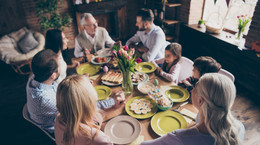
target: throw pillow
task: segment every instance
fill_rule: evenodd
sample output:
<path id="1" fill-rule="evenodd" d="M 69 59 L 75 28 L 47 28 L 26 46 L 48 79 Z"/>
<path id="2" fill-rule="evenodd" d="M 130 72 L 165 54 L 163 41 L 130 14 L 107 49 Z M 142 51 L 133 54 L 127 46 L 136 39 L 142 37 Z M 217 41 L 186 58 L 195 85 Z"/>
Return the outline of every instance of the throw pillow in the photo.
<path id="1" fill-rule="evenodd" d="M 31 32 L 27 32 L 25 35 L 18 44 L 19 47 L 22 53 L 27 53 L 34 49 L 38 44 L 38 43 L 35 39 L 32 33 Z"/>
<path id="2" fill-rule="evenodd" d="M 22 39 L 21 38 L 25 37 L 24 36 L 28 31 L 29 30 L 25 27 L 22 28 L 17 31 L 13 32 L 9 34 L 7 34 L 17 42 L 18 42 Z"/>

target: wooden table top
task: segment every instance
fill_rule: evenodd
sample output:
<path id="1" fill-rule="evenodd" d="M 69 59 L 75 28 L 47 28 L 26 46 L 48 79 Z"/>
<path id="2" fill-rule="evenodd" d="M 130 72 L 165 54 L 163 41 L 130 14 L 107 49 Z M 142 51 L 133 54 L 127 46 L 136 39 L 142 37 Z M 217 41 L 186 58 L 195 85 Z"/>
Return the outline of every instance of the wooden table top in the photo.
<path id="1" fill-rule="evenodd" d="M 128 115 L 125 110 L 125 105 L 123 105 L 118 108 L 111 107 L 111 108 L 103 110 L 101 110 L 101 112 L 104 118 L 103 117 L 103 122 L 101 128 L 103 131 L 105 126 L 109 120 L 119 115 Z M 151 117 L 147 119 L 138 119 L 139 123 L 140 122 L 142 130 L 140 135 L 143 136 L 145 141 L 147 140 L 151 140 L 155 139 L 159 137 L 152 129 L 150 125 L 150 121 L 152 117 Z M 170 82 L 163 78 L 159 76 L 155 75 L 155 73 L 150 73 L 149 76 L 149 81 L 153 82 L 156 78 L 157 79 L 159 83 L 158 86 L 164 86 L 175 85 L 174 83 Z M 126 96 L 126 101 L 127 101 L 133 97 L 138 96 L 149 96 L 143 94 L 138 90 L 136 85 L 134 85 L 134 89 L 132 94 L 128 96 Z M 184 106 L 181 108 L 179 109 L 183 109 L 184 108 L 196 114 L 198 113 L 198 111 L 192 104 L 188 103 L 188 104 Z M 104 73 L 102 72 L 101 72 L 96 80 L 93 80 L 93 84 L 94 86 L 99 85 L 103 85 L 101 81 L 101 77 L 102 77 Z M 112 92 L 111 96 L 112 96 L 116 93 L 115 92 L 123 91 L 122 90 L 121 84 L 120 86 L 112 86 L 114 87 L 108 86 L 111 88 Z M 174 103 L 173 107 L 170 110 L 176 109 L 183 103 Z M 195 125 L 195 122 L 190 122 L 192 123 L 188 124 L 188 127 Z M 159 112 L 160 112 L 159 108 L 158 111 Z"/>

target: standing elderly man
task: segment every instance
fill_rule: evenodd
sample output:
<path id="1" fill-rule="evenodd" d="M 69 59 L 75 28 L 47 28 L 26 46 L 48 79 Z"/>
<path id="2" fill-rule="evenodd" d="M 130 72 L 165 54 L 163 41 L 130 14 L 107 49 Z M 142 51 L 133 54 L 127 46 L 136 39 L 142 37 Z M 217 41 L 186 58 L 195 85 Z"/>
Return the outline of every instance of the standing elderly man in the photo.
<path id="1" fill-rule="evenodd" d="M 166 41 L 166 38 L 164 33 L 162 29 L 158 26 L 157 26 L 153 23 L 154 17 L 152 10 L 142 8 L 144 9 L 139 10 L 139 11 L 136 18 L 136 25 L 139 29 L 136 34 L 127 41 L 126 44 L 127 45 L 131 47 L 135 44 L 141 42 L 143 42 L 141 46 L 139 45 L 136 47 L 139 52 L 143 54 L 142 55 L 143 60 L 147 61 L 151 61 L 155 59 L 162 58 L 164 57 L 165 50 L 166 46 L 170 44 L 170 43 Z"/>
<path id="2" fill-rule="evenodd" d="M 108 33 L 106 29 L 102 27 L 98 27 L 98 24 L 96 20 L 91 13 L 84 13 L 81 15 L 80 22 L 81 24 L 84 29 L 75 39 L 75 46 L 74 55 L 77 57 L 85 56 L 89 57 L 88 56 L 98 52 L 99 50 L 103 50 L 106 48 L 112 48 L 115 42 L 112 40 Z"/>

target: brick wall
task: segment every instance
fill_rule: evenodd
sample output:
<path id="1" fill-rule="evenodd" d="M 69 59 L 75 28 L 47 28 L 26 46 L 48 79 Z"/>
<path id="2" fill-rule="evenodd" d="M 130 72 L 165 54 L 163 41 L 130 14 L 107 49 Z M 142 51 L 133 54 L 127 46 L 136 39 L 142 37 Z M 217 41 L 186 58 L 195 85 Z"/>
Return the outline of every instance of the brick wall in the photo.
<path id="1" fill-rule="evenodd" d="M 66 13 L 67 13 L 72 17 L 73 21 L 70 25 L 70 27 L 65 27 L 63 31 L 66 36 L 69 40 L 68 45 L 69 49 L 74 48 L 75 43 L 74 41 L 75 37 L 77 34 L 76 22 L 73 20 L 75 20 L 75 16 L 73 7 L 72 0 L 62 0 L 63 2 L 63 3 L 58 5 L 59 11 L 61 14 Z M 27 23 L 29 28 L 33 30 L 38 31 L 44 34 L 46 32 L 41 31 L 40 29 L 41 27 L 38 21 L 38 19 L 36 15 L 36 2 L 37 4 L 38 0 L 21 0 L 22 6 L 23 7 Z"/>
<path id="2" fill-rule="evenodd" d="M 246 42 L 245 46 L 249 48 L 251 47 L 252 43 L 252 42 L 256 41 L 260 41 L 260 2 L 258 1 L 256 6 L 255 9 L 254 13 L 250 27 L 248 34 L 246 38 Z"/>
<path id="3" fill-rule="evenodd" d="M 183 0 L 181 1 L 182 5 L 180 11 L 181 11 L 180 14 L 180 20 L 186 24 L 197 24 L 200 19 L 201 19 L 202 14 L 203 10 L 202 12 L 203 4 L 204 0 Z"/>

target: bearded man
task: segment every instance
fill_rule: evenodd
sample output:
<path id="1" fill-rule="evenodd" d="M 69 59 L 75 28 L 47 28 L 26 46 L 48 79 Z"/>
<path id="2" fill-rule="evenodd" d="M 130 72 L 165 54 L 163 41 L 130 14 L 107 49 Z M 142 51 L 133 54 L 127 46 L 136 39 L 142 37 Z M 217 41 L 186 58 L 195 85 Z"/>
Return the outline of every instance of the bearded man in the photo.
<path id="1" fill-rule="evenodd" d="M 154 19 L 154 16 L 152 10 L 142 8 L 144 9 L 139 10 L 136 19 L 136 25 L 139 29 L 135 35 L 129 39 L 126 43 L 127 46 L 131 47 L 135 47 L 140 54 L 141 52 L 141 56 L 144 61 L 150 61 L 161 58 L 164 58 L 166 46 L 170 44 L 170 43 L 166 41 L 166 38 L 164 33 L 162 29 L 158 26 L 157 26 L 153 23 Z M 139 43 L 137 46 L 132 46 L 136 44 Z"/>

